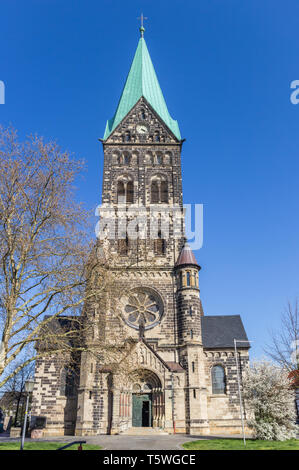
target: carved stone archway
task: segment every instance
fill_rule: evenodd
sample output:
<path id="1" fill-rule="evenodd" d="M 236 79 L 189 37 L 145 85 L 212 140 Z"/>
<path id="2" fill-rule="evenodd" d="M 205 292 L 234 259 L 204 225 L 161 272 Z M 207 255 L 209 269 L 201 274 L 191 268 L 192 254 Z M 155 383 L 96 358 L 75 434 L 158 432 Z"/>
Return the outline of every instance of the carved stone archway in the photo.
<path id="1" fill-rule="evenodd" d="M 151 370 L 143 368 L 139 368 L 130 373 L 132 400 L 132 426 L 160 427 L 164 427 L 165 417 L 165 407 L 164 392 L 160 378 Z M 147 416 L 147 408 L 149 408 L 148 413 L 148 419 Z"/>

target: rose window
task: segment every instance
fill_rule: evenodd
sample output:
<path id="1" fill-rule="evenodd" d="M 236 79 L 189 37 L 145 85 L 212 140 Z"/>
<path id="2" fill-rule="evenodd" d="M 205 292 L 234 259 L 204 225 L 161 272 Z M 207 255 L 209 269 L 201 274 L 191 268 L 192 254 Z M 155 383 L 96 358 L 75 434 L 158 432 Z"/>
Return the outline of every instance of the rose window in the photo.
<path id="1" fill-rule="evenodd" d="M 137 330 L 142 323 L 146 330 L 153 327 L 159 322 L 163 312 L 163 305 L 161 300 L 157 293 L 151 289 L 136 289 L 132 291 L 123 299 L 124 305 L 124 318 L 127 324 Z"/>

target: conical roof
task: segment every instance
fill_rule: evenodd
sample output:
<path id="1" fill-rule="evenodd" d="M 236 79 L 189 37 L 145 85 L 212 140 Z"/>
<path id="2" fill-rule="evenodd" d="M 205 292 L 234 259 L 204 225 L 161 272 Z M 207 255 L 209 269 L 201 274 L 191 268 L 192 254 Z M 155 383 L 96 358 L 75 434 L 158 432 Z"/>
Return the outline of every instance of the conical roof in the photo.
<path id="1" fill-rule="evenodd" d="M 157 78 L 147 47 L 145 40 L 141 37 L 138 44 L 132 64 L 123 89 L 116 112 L 113 118 L 107 121 L 104 137 L 105 141 L 113 131 L 128 113 L 141 97 L 144 97 L 174 135 L 181 141 L 181 137 L 177 121 L 172 119 L 170 115 Z"/>
<path id="2" fill-rule="evenodd" d="M 200 270 L 201 268 L 198 263 L 192 250 L 188 244 L 186 242 L 181 251 L 178 259 L 175 266 L 177 267 L 187 265 L 192 265 L 197 266 Z"/>

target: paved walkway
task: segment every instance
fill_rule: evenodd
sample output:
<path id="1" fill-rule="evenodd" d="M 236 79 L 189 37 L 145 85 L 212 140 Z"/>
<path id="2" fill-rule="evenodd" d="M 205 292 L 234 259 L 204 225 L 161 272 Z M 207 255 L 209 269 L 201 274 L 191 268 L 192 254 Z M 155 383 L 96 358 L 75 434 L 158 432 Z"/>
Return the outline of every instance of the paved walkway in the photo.
<path id="1" fill-rule="evenodd" d="M 107 435 L 80 437 L 67 436 L 61 437 L 49 437 L 46 439 L 26 439 L 26 441 L 47 441 L 52 442 L 56 441 L 66 443 L 74 441 L 83 440 L 90 444 L 100 445 L 104 450 L 173 450 L 184 449 L 181 447 L 184 442 L 201 439 L 212 439 L 216 436 L 194 436 L 179 434 L 177 435 L 163 435 L 141 436 L 113 435 L 114 436 Z M 20 439 L 11 438 L 0 434 L 0 442 L 5 442 L 20 441 Z M 239 436 L 230 436 L 233 437 L 241 437 Z"/>
<path id="2" fill-rule="evenodd" d="M 26 442 L 41 441 L 49 441 L 53 442 L 56 441 L 66 443 L 74 441 L 83 440 L 90 444 L 100 445 L 103 449 L 112 450 L 175 450 L 182 449 L 181 444 L 187 441 L 197 439 L 199 438 L 190 438 L 190 436 L 182 435 L 172 435 L 166 436 L 162 435 L 150 436 L 133 436 L 117 435 L 113 436 L 107 435 L 103 435 L 99 436 L 77 437 L 70 436 L 58 437 L 43 439 L 26 439 Z M 20 439 L 10 438 L 7 436 L 0 435 L 0 442 L 7 442 L 20 441 Z"/>

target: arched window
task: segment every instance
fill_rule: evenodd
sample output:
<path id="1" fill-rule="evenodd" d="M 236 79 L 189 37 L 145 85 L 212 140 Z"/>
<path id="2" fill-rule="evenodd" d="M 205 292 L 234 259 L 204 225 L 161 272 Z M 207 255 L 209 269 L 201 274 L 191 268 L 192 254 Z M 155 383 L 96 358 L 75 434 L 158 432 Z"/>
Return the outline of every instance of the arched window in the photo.
<path id="1" fill-rule="evenodd" d="M 125 139 L 124 137 L 125 142 L 130 142 L 131 140 L 131 135 L 129 131 L 128 130 L 125 134 Z"/>
<path id="2" fill-rule="evenodd" d="M 211 371 L 212 379 L 212 393 L 215 394 L 225 394 L 225 373 L 224 368 L 220 365 L 217 365 L 213 366 Z"/>
<path id="3" fill-rule="evenodd" d="M 146 114 L 144 110 L 145 109 L 142 109 L 140 115 L 142 120 L 145 120 L 146 118 Z"/>
<path id="4" fill-rule="evenodd" d="M 120 163 L 120 157 L 119 152 L 115 151 L 112 155 L 112 164 L 117 165 L 121 164 Z"/>
<path id="5" fill-rule="evenodd" d="M 130 156 L 126 151 L 123 156 L 123 164 L 125 165 L 129 165 L 130 163 Z"/>
<path id="6" fill-rule="evenodd" d="M 151 152 L 148 152 L 145 157 L 145 163 L 150 165 L 153 164 L 153 156 Z"/>
<path id="7" fill-rule="evenodd" d="M 117 186 L 117 203 L 123 204 L 125 203 L 130 204 L 134 202 L 134 188 L 133 181 L 127 180 L 123 181 L 118 181 Z"/>
<path id="8" fill-rule="evenodd" d="M 167 181 L 163 180 L 162 177 L 158 177 L 152 181 L 151 186 L 151 203 L 168 203 L 168 185 Z"/>
<path id="9" fill-rule="evenodd" d="M 154 134 L 154 141 L 156 142 L 160 142 L 160 135 L 158 131 L 157 130 Z"/>
<path id="10" fill-rule="evenodd" d="M 171 152 L 166 152 L 165 155 L 164 160 L 164 164 L 168 165 L 172 163 L 172 156 Z"/>
<path id="11" fill-rule="evenodd" d="M 162 165 L 163 161 L 163 158 L 161 153 L 157 153 L 156 158 L 156 162 L 158 165 Z"/>

